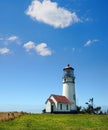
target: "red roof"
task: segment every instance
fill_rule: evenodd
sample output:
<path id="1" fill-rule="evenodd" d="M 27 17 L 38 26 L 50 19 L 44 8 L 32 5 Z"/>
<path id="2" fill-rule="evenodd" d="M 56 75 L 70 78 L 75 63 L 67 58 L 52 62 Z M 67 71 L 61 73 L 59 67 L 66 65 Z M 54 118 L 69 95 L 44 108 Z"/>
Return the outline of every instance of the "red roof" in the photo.
<path id="1" fill-rule="evenodd" d="M 66 103 L 71 104 L 71 101 L 64 96 L 56 95 L 52 94 L 51 96 L 53 96 L 56 101 L 60 103 Z"/>
<path id="2" fill-rule="evenodd" d="M 48 101 L 52 104 L 54 104 L 54 101 L 52 99 L 48 99 Z"/>

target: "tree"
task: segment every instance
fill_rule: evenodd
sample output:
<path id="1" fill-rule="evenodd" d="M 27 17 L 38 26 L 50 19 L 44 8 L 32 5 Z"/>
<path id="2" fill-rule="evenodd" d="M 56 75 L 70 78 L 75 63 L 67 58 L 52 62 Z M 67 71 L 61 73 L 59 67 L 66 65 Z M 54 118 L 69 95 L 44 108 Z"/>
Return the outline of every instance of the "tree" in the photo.
<path id="1" fill-rule="evenodd" d="M 93 98 L 89 99 L 89 101 L 84 104 L 87 104 L 87 108 L 85 108 L 86 113 L 93 114 L 98 114 L 100 112 L 101 108 L 100 106 L 96 107 L 94 107 L 94 99 Z"/>
<path id="2" fill-rule="evenodd" d="M 101 112 L 101 107 L 98 107 L 94 108 L 95 113 L 97 114 Z"/>
<path id="3" fill-rule="evenodd" d="M 93 102 L 93 98 L 90 98 L 92 99 L 88 99 L 90 100 L 84 104 L 87 104 L 86 112 L 90 114 L 93 113 L 94 113 Z"/>
<path id="4" fill-rule="evenodd" d="M 80 113 L 81 111 L 82 106 L 81 108 L 81 106 L 77 106 L 77 113 Z"/>
<path id="5" fill-rule="evenodd" d="M 46 109 L 44 109 L 43 108 L 42 113 L 46 113 Z"/>

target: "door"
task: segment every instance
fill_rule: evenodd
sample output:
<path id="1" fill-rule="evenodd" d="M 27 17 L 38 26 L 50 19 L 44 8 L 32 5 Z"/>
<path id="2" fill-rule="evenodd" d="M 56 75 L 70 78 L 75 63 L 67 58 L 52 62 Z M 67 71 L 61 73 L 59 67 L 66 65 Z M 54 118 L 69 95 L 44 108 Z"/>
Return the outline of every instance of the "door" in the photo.
<path id="1" fill-rule="evenodd" d="M 52 103 L 51 105 L 51 113 L 53 113 L 54 109 L 54 107 Z"/>

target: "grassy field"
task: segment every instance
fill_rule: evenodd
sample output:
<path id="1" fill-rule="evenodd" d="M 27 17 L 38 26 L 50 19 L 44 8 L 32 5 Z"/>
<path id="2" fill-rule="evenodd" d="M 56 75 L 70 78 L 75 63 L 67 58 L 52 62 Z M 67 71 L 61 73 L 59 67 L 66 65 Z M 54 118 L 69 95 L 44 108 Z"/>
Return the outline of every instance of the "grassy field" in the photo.
<path id="1" fill-rule="evenodd" d="M 0 121 L 0 130 L 108 130 L 108 115 L 96 115 L 78 114 L 45 114 L 27 114 L 14 119 L 15 120 L 4 121 Z"/>

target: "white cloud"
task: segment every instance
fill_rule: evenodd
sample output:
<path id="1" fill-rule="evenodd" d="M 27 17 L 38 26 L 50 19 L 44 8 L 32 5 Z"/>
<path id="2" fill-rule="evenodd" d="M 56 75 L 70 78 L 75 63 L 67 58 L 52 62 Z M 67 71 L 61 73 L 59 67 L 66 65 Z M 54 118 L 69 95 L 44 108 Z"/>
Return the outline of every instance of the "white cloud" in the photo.
<path id="1" fill-rule="evenodd" d="M 94 39 L 93 42 L 98 42 L 99 40 L 98 39 Z"/>
<path id="2" fill-rule="evenodd" d="M 6 54 L 10 53 L 10 49 L 6 48 L 0 48 L 0 54 Z"/>
<path id="3" fill-rule="evenodd" d="M 14 35 L 9 36 L 8 37 L 6 36 L 0 37 L 0 41 L 2 48 L 0 48 L 0 54 L 7 54 L 12 52 L 10 49 L 9 50 L 7 46 L 11 46 L 11 43 L 14 42 L 16 44 L 21 44 L 19 37 Z"/>
<path id="4" fill-rule="evenodd" d="M 92 42 L 93 41 L 89 40 L 83 45 L 85 46 L 89 46 Z"/>
<path id="5" fill-rule="evenodd" d="M 14 35 L 12 36 L 11 36 L 6 40 L 10 41 L 14 41 L 18 40 L 18 37 Z"/>
<path id="6" fill-rule="evenodd" d="M 28 53 L 30 50 L 35 48 L 35 43 L 31 41 L 28 42 L 24 44 L 24 47 Z"/>
<path id="7" fill-rule="evenodd" d="M 31 4 L 28 8 L 25 13 L 35 20 L 48 24 L 55 27 L 56 28 L 63 28 L 68 26 L 72 24 L 72 23 L 76 23 L 80 21 L 80 20 L 74 11 L 72 14 L 71 12 L 63 8 L 57 6 L 59 5 L 55 2 L 51 2 L 50 0 L 44 0 L 41 2 L 38 0 L 33 0 Z"/>
<path id="8" fill-rule="evenodd" d="M 41 43 L 37 45 L 35 45 L 35 43 L 31 41 L 30 41 L 26 43 L 25 43 L 23 47 L 25 48 L 27 52 L 28 52 L 33 49 L 34 50 L 40 55 L 43 56 L 47 56 L 52 54 L 52 51 L 48 48 L 46 43 Z"/>
<path id="9" fill-rule="evenodd" d="M 22 44 L 21 43 L 20 40 L 18 36 L 12 35 L 13 36 L 4 37 L 0 38 L 0 40 L 1 40 L 3 45 L 7 46 L 11 44 L 13 42 L 18 45 Z"/>
<path id="10" fill-rule="evenodd" d="M 90 46 L 90 45 L 99 41 L 98 39 L 93 39 L 95 40 L 89 40 L 84 44 L 85 48 L 86 46 Z"/>
<path id="11" fill-rule="evenodd" d="M 47 44 L 45 43 L 41 43 L 35 47 L 36 52 L 40 55 L 43 56 L 47 56 L 52 54 L 51 50 L 47 48 Z"/>

